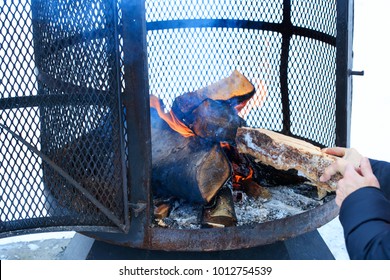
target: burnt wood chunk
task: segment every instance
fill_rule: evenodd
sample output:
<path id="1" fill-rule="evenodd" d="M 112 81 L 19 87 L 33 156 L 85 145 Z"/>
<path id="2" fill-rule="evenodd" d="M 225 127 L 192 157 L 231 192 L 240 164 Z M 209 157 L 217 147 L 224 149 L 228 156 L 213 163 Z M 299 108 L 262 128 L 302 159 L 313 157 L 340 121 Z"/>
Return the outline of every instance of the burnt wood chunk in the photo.
<path id="1" fill-rule="evenodd" d="M 255 94 L 255 88 L 247 78 L 239 72 L 236 69 L 229 77 L 225 78 L 203 88 L 193 92 L 189 92 L 175 98 L 171 109 L 178 118 L 188 125 L 192 123 L 193 121 L 191 113 L 196 108 L 206 99 L 228 101 L 232 107 L 247 101 Z"/>
<path id="2" fill-rule="evenodd" d="M 320 148 L 305 141 L 301 140 L 268 130 L 243 127 L 238 129 L 236 139 L 237 148 L 240 153 L 249 154 L 258 161 L 264 164 L 269 165 L 279 170 L 289 170 L 294 169 L 300 172 L 314 184 L 319 189 L 330 191 L 335 191 L 338 178 L 340 177 L 336 175 L 328 182 L 325 183 L 318 181 L 324 170 L 324 169 L 334 162 L 336 158 L 322 152 Z"/>
<path id="3" fill-rule="evenodd" d="M 162 219 L 168 217 L 169 213 L 171 209 L 171 205 L 168 203 L 164 203 L 154 207 L 154 218 L 157 219 Z"/>
<path id="4" fill-rule="evenodd" d="M 271 197 L 271 193 L 265 188 L 256 182 L 251 179 L 247 179 L 242 182 L 242 189 L 248 196 L 258 199 L 256 198 L 270 199 Z"/>
<path id="5" fill-rule="evenodd" d="M 161 196 L 174 196 L 185 199 L 192 202 L 205 204 L 208 203 L 231 176 L 231 170 L 230 165 L 220 146 L 211 142 L 202 140 L 200 137 L 184 137 L 174 131 L 162 120 L 158 116 L 154 109 L 152 109 L 151 117 L 152 121 L 152 178 L 153 194 Z"/>
<path id="6" fill-rule="evenodd" d="M 216 101 L 209 99 L 205 99 L 192 113 L 194 119 L 191 128 L 197 136 L 216 142 L 225 141 L 230 143 L 234 143 L 236 134 L 238 128 L 245 125 L 245 121 L 240 117 L 238 115 L 235 109 L 229 105 L 226 101 Z"/>
<path id="7" fill-rule="evenodd" d="M 236 225 L 237 221 L 236 213 L 235 213 L 233 197 L 232 192 L 228 187 L 224 187 L 216 194 L 215 199 L 210 205 L 205 206 L 203 210 L 202 219 L 201 223 L 203 227 L 212 228 L 230 227 Z"/>

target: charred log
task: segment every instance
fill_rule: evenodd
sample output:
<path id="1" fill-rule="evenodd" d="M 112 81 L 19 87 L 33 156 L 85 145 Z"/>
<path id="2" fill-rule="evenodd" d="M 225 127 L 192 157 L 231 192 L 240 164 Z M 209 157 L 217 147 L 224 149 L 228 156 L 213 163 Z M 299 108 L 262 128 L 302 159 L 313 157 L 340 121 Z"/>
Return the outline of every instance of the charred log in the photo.
<path id="1" fill-rule="evenodd" d="M 308 181 L 305 177 L 299 176 L 297 170 L 278 170 L 270 166 L 258 162 L 250 155 L 239 153 L 236 147 L 223 142 L 221 145 L 230 162 L 231 162 L 233 174 L 232 179 L 232 185 L 234 190 L 245 192 L 249 197 L 268 199 L 272 196 L 267 189 L 262 186 L 264 185 L 268 187 L 279 186 L 297 185 Z"/>
<path id="2" fill-rule="evenodd" d="M 230 76 L 206 87 L 193 92 L 186 93 L 176 98 L 172 106 L 172 110 L 178 118 L 188 125 L 193 123 L 192 112 L 195 109 L 206 99 L 227 101 L 230 105 L 232 107 L 245 103 L 254 95 L 255 91 L 254 87 L 245 76 L 235 70 Z"/>
<path id="3" fill-rule="evenodd" d="M 265 184 L 268 186 L 281 186 L 298 185 L 303 184 L 309 182 L 307 178 L 299 175 L 298 171 L 294 169 L 284 170 L 279 170 L 269 165 L 263 164 L 262 162 L 256 161 L 256 159 L 249 155 L 246 155 L 254 171 L 254 175 L 253 176 L 256 182 Z"/>
<path id="4" fill-rule="evenodd" d="M 156 112 L 152 109 L 151 118 L 152 116 L 152 184 L 154 194 L 160 196 L 174 196 L 182 198 L 192 202 L 201 203 L 208 203 L 231 176 L 230 165 L 219 144 L 216 144 L 203 140 L 199 137 L 184 137 L 174 131 L 162 120 L 158 117 Z"/>
<path id="5" fill-rule="evenodd" d="M 237 111 L 225 101 L 215 101 L 210 99 L 206 99 L 192 112 L 193 120 L 190 126 L 195 133 L 197 135 L 201 137 L 212 141 L 218 143 L 221 141 L 225 141 L 230 143 L 234 143 L 236 134 L 238 128 L 244 126 L 245 122 L 242 118 L 238 116 Z"/>

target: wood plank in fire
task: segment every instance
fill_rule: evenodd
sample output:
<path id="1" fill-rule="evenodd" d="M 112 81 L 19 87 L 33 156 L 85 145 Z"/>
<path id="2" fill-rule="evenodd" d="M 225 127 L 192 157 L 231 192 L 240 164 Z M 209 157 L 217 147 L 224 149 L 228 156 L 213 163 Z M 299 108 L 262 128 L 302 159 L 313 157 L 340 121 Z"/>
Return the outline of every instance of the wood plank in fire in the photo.
<path id="1" fill-rule="evenodd" d="M 241 153 L 250 155 L 260 162 L 271 166 L 279 170 L 289 170 L 294 169 L 300 171 L 313 185 L 317 186 L 318 190 L 333 191 L 336 189 L 337 180 L 341 177 L 337 174 L 327 183 L 320 182 L 319 178 L 322 174 L 325 168 L 334 162 L 336 158 L 321 151 L 320 148 L 305 141 L 288 136 L 269 130 L 257 128 L 242 127 L 238 129 L 236 137 L 237 150 Z"/>

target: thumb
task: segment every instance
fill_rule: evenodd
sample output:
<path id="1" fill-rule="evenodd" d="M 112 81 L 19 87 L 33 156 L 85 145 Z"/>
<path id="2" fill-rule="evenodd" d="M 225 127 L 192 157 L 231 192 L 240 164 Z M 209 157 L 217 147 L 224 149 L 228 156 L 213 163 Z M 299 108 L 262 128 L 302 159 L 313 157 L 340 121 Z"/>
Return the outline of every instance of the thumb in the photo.
<path id="1" fill-rule="evenodd" d="M 363 157 L 361 160 L 360 165 L 360 170 L 363 177 L 368 176 L 366 175 L 371 175 L 373 173 L 369 159 L 367 157 Z"/>

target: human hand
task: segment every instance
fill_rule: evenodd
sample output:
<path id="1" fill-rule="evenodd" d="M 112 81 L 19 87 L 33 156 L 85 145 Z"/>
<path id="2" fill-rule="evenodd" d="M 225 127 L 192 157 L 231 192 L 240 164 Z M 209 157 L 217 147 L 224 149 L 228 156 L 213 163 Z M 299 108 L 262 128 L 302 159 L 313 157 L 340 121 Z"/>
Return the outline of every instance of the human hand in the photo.
<path id="1" fill-rule="evenodd" d="M 345 198 L 353 192 L 361 188 L 370 186 L 379 188 L 380 186 L 378 181 L 374 174 L 373 174 L 371 166 L 368 158 L 364 157 L 360 163 L 360 168 L 356 169 L 350 162 L 345 167 L 344 171 L 343 178 L 339 180 L 337 184 L 336 195 L 335 202 L 340 208 Z"/>
<path id="2" fill-rule="evenodd" d="M 320 181 L 325 182 L 329 180 L 332 176 L 339 172 L 344 176 L 346 166 L 351 163 L 357 170 L 360 166 L 360 163 L 363 157 L 356 149 L 352 148 L 333 147 L 331 148 L 324 148 L 322 151 L 330 155 L 340 157 L 335 163 L 326 168 L 324 172 L 320 178 Z"/>
<path id="3" fill-rule="evenodd" d="M 357 150 L 353 148 L 333 147 L 331 148 L 324 148 L 322 151 L 330 155 L 335 155 L 333 156 L 341 157 L 346 160 L 353 164 L 356 168 L 358 168 L 363 157 Z"/>
<path id="4" fill-rule="evenodd" d="M 372 172 L 371 166 L 368 159 L 365 159 L 357 150 L 352 148 L 333 147 L 321 150 L 325 153 L 339 157 L 336 161 L 325 169 L 324 172 L 320 178 L 320 181 L 324 182 L 328 181 L 331 177 L 337 173 L 341 174 L 343 178 L 337 182 L 336 195 L 336 204 L 340 206 L 345 198 L 352 192 L 362 187 L 371 186 L 379 187 L 379 184 L 375 176 Z M 364 176 L 361 164 L 364 162 Z"/>

